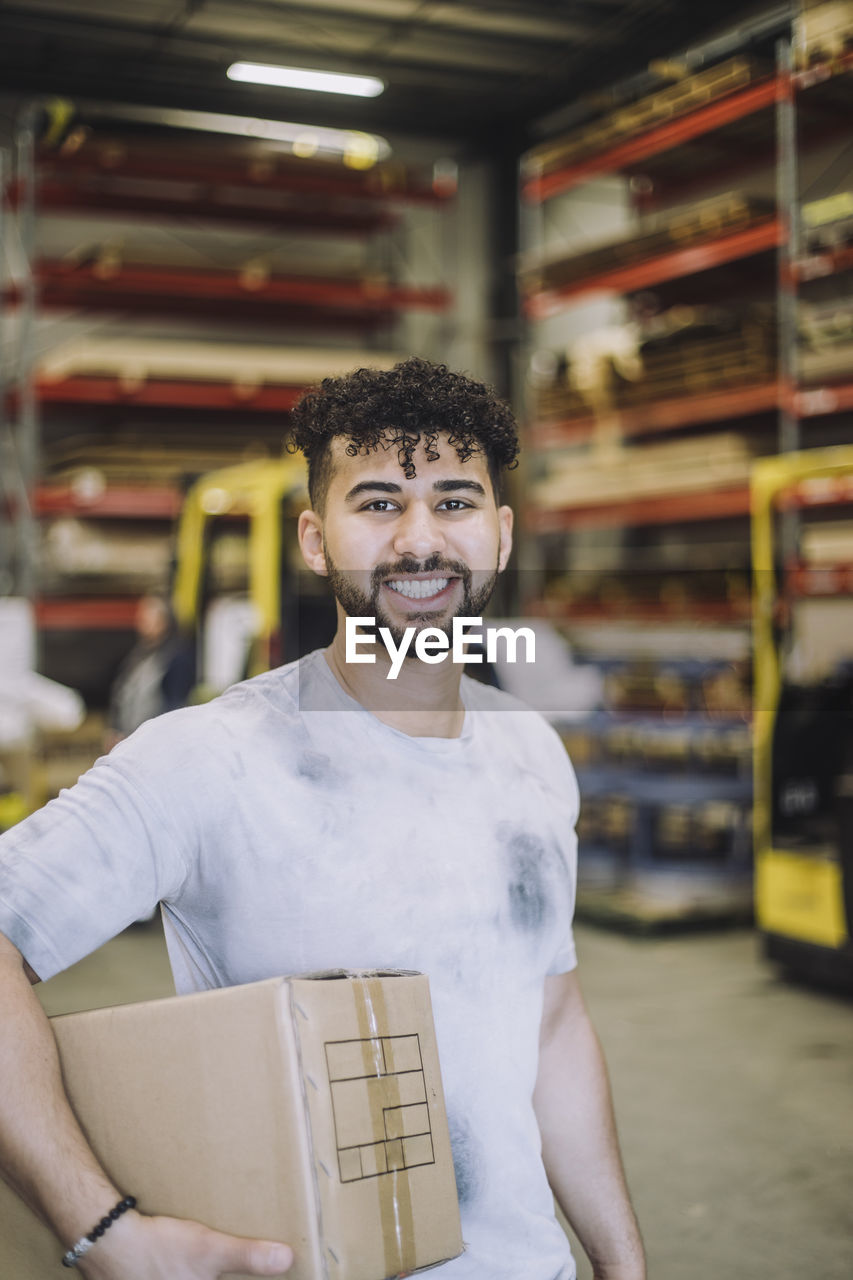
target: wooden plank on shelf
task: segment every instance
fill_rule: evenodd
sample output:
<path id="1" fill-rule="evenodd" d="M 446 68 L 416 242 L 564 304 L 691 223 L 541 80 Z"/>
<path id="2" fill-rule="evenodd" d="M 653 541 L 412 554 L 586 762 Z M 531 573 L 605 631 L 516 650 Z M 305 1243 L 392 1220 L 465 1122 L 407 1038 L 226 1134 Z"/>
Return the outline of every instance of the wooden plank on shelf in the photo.
<path id="1" fill-rule="evenodd" d="M 732 387 L 697 395 L 680 396 L 651 402 L 619 413 L 619 426 L 623 436 L 655 434 L 687 426 L 755 415 L 777 409 L 780 404 L 780 387 L 775 379 L 752 385 Z M 530 440 L 538 448 L 555 448 L 589 440 L 595 433 L 597 421 L 594 415 L 588 414 L 559 420 L 538 420 L 530 428 Z"/>
<path id="2" fill-rule="evenodd" d="M 186 184 L 168 198 L 160 194 L 161 188 L 151 191 L 141 191 L 137 182 L 129 192 L 114 189 L 108 175 L 96 175 L 87 182 L 46 177 L 40 182 L 38 199 L 40 212 L 82 212 L 101 216 L 126 217 L 135 221 L 146 218 L 169 219 L 191 219 L 201 222 L 225 222 L 281 230 L 309 232 L 313 235 L 364 236 L 391 229 L 397 221 L 396 215 L 383 208 L 338 209 L 314 203 L 296 206 L 283 202 L 240 199 L 214 191 L 199 196 L 196 188 Z"/>
<path id="3" fill-rule="evenodd" d="M 699 109 L 711 102 L 745 87 L 755 80 L 766 76 L 766 67 L 744 57 L 735 57 L 677 81 L 632 103 L 627 104 L 561 137 L 540 144 L 526 153 L 523 160 L 524 177 L 544 176 L 566 168 L 584 157 L 611 149 L 626 139 Z"/>
<path id="4" fill-rule="evenodd" d="M 534 532 L 556 532 L 571 528 L 609 528 L 623 526 L 689 522 L 747 516 L 750 509 L 750 493 L 748 487 L 738 486 L 708 493 L 673 495 L 663 498 L 650 498 L 590 506 L 579 506 L 556 510 L 529 508 L 526 514 L 526 525 Z"/>
<path id="5" fill-rule="evenodd" d="M 745 229 L 705 243 L 671 251 L 646 261 L 616 268 L 559 289 L 551 289 L 533 293 L 525 300 L 524 309 L 531 319 L 544 319 L 557 314 L 574 301 L 604 293 L 629 293 L 674 279 L 699 273 L 715 267 L 779 247 L 784 241 L 784 227 L 779 219 L 771 217 Z"/>
<path id="6" fill-rule="evenodd" d="M 368 349 L 265 346 L 261 344 L 100 337 L 75 339 L 50 350 L 39 359 L 36 372 L 38 394 L 43 401 L 58 403 L 135 403 L 140 405 L 244 409 L 287 412 L 308 386 L 359 367 L 390 368 L 400 357 L 397 353 Z"/>
<path id="7" fill-rule="evenodd" d="M 552 254 L 545 257 L 523 259 L 518 275 L 521 288 L 526 293 L 561 289 L 586 280 L 616 268 L 646 261 L 672 250 L 716 239 L 763 221 L 775 212 L 774 201 L 747 196 L 736 189 L 705 199 L 681 205 L 664 213 L 646 217 L 632 230 L 577 252 Z"/>
<path id="8" fill-rule="evenodd" d="M 612 447 L 552 456 L 547 474 L 529 485 L 530 498 L 542 509 L 553 510 L 653 499 L 665 500 L 672 496 L 696 495 L 747 483 L 756 450 L 744 435 L 730 432 L 626 448 Z"/>
<path id="9" fill-rule="evenodd" d="M 130 404 L 152 408 L 190 408 L 216 410 L 240 409 L 254 413 L 288 413 L 302 394 L 303 388 L 286 386 L 241 387 L 224 383 L 149 379 L 137 385 L 108 377 L 72 377 L 64 379 L 36 382 L 36 394 L 42 403 L 99 405 Z"/>
<path id="10" fill-rule="evenodd" d="M 451 304 L 451 293 L 442 286 L 400 286 L 379 278 L 331 278 L 276 275 L 256 276 L 241 270 L 197 270 L 122 263 L 106 274 L 95 264 L 69 264 L 44 260 L 35 267 L 42 307 L 135 308 L 153 304 L 174 312 L 180 302 L 206 306 L 250 305 L 262 320 L 265 310 L 274 313 L 277 308 L 330 310 L 345 315 L 375 316 L 411 309 L 442 311 Z M 20 296 L 14 289 L 5 291 L 8 301 L 20 302 Z"/>
<path id="11" fill-rule="evenodd" d="M 611 148 L 546 175 L 535 175 L 523 181 L 522 192 L 525 199 L 533 203 L 538 203 L 570 190 L 597 175 L 619 171 L 658 154 L 668 151 L 744 117 L 772 106 L 785 94 L 786 80 L 781 77 L 771 77 L 754 85 L 675 120 L 661 125 Z"/>
<path id="12" fill-rule="evenodd" d="M 284 193 L 290 196 L 326 197 L 375 202 L 399 201 L 440 205 L 456 195 L 453 181 L 439 181 L 393 159 L 361 170 L 346 166 L 342 160 L 299 158 L 278 149 L 265 148 L 258 142 L 218 137 L 208 140 L 201 134 L 189 144 L 148 142 L 144 137 L 114 136 L 94 131 L 75 149 L 57 150 L 44 149 L 37 155 L 40 174 L 77 180 L 90 174 L 120 180 L 190 183 L 205 190 L 237 189 Z"/>

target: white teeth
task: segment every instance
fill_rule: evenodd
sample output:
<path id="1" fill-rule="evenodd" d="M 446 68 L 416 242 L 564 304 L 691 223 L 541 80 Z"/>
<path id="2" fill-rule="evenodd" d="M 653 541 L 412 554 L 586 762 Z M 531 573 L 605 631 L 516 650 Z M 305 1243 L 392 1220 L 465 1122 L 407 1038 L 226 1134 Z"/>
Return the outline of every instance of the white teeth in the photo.
<path id="1" fill-rule="evenodd" d="M 435 595 L 447 587 L 449 578 L 435 578 L 427 580 L 395 580 L 388 583 L 390 588 L 411 599 L 424 599 Z"/>

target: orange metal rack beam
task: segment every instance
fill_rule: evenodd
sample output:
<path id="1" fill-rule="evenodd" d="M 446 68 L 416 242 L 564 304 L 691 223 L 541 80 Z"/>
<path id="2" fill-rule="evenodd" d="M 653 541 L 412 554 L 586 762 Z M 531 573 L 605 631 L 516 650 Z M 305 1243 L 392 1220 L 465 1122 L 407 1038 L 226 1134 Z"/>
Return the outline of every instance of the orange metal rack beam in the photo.
<path id="1" fill-rule="evenodd" d="M 811 507 L 828 507 L 853 503 L 853 475 L 836 475 L 838 476 L 818 477 L 802 481 L 789 490 L 784 490 L 779 493 L 776 506 L 781 510 L 787 510 Z"/>
<path id="2" fill-rule="evenodd" d="M 570 284 L 556 290 L 544 290 L 530 294 L 525 303 L 525 311 L 532 319 L 542 319 L 556 314 L 572 300 L 603 292 L 629 293 L 669 280 L 698 273 L 723 264 L 776 248 L 784 242 L 785 232 L 781 219 L 771 218 L 748 228 L 705 243 L 665 253 L 641 262 L 619 267 Z"/>
<path id="3" fill-rule="evenodd" d="M 117 377 L 75 376 L 58 380 L 39 380 L 36 385 L 37 395 L 42 403 L 131 404 L 149 407 L 224 409 L 241 409 L 253 412 L 289 412 L 306 388 L 302 386 L 268 385 L 240 387 L 227 382 L 151 379 L 146 379 L 138 384 L 128 385 Z"/>
<path id="4" fill-rule="evenodd" d="M 405 287 L 370 281 L 278 276 L 250 280 L 238 271 L 167 269 L 156 266 L 121 265 L 107 273 L 94 264 L 71 266 L 56 262 L 41 262 L 36 271 L 43 305 L 108 305 L 117 298 L 124 300 L 130 297 L 158 298 L 168 305 L 177 298 L 187 298 L 197 301 L 250 301 L 254 303 L 317 306 L 356 311 L 377 312 L 410 308 L 442 310 L 452 301 L 449 291 L 441 287 Z"/>
<path id="5" fill-rule="evenodd" d="M 134 629 L 139 598 L 106 598 L 88 597 L 83 599 L 42 598 L 35 602 L 36 621 L 39 628 L 58 630 L 90 629 L 105 630 Z"/>
<path id="6" fill-rule="evenodd" d="M 853 567 L 848 564 L 816 565 L 798 564 L 787 568 L 785 578 L 786 589 L 796 597 L 833 597 L 839 595 L 853 594 Z"/>
<path id="7" fill-rule="evenodd" d="M 803 257 L 792 265 L 791 272 L 794 281 L 808 281 L 842 272 L 853 268 L 853 247 L 845 246 L 834 250 L 818 252 Z"/>
<path id="8" fill-rule="evenodd" d="M 107 178 L 122 178 L 193 183 L 207 191 L 228 187 L 376 201 L 390 200 L 443 205 L 456 194 L 452 185 L 431 185 L 392 167 L 378 167 L 361 172 L 308 161 L 276 161 L 257 157 L 240 163 L 221 155 L 213 160 L 125 146 L 112 147 L 103 139 L 103 145 L 87 147 L 73 154 L 48 153 L 39 157 L 40 170 L 45 177 L 102 175 Z"/>
<path id="9" fill-rule="evenodd" d="M 748 600 L 741 604 L 725 601 L 687 601 L 679 606 L 663 604 L 634 604 L 622 602 L 612 604 L 557 602 L 539 599 L 525 604 L 525 614 L 557 621 L 600 623 L 610 621 L 618 622 L 671 623 L 686 620 L 711 624 L 733 624 L 746 622 L 750 616 L 750 606 Z"/>
<path id="10" fill-rule="evenodd" d="M 780 392 L 777 381 L 748 386 L 737 386 L 704 393 L 668 398 L 621 410 L 618 415 L 622 436 L 660 433 L 690 425 L 748 416 L 777 409 L 780 402 Z M 597 422 L 593 414 L 568 419 L 534 422 L 530 428 L 531 443 L 540 448 L 555 448 L 588 440 L 595 434 Z"/>
<path id="11" fill-rule="evenodd" d="M 538 203 L 571 189 L 598 174 L 614 172 L 654 155 L 679 146 L 686 142 L 772 105 L 787 93 L 785 78 L 775 76 L 718 100 L 665 124 L 655 127 L 609 149 L 549 174 L 530 178 L 522 184 L 522 195 L 532 203 Z"/>
<path id="12" fill-rule="evenodd" d="M 107 488 L 97 497 L 87 500 L 66 485 L 43 485 L 36 489 L 34 506 L 38 515 L 75 515 L 92 517 L 171 520 L 180 512 L 182 495 L 175 489 L 162 487 L 116 486 Z"/>
<path id="13" fill-rule="evenodd" d="M 346 211 L 319 204 L 292 204 L 283 191 L 281 201 L 253 202 L 245 198 L 230 199 L 215 191 L 200 193 L 187 185 L 183 192 L 168 196 L 136 189 L 130 192 L 117 191 L 108 185 L 108 175 L 96 174 L 89 183 L 68 179 L 47 178 L 39 182 L 38 192 L 39 208 L 42 212 L 81 211 L 132 217 L 181 218 L 268 226 L 274 229 L 303 230 L 313 234 L 366 235 L 391 228 L 398 220 L 395 214 L 384 208 L 361 207 L 357 210 Z M 15 194 L 12 190 L 9 203 L 14 204 Z"/>
<path id="14" fill-rule="evenodd" d="M 548 510 L 530 508 L 527 512 L 527 526 L 535 532 L 555 532 L 573 527 L 602 528 L 618 525 L 644 525 L 681 522 L 742 516 L 748 514 L 750 497 L 747 487 L 719 491 L 681 494 L 657 498 L 638 499 L 622 502 Z"/>

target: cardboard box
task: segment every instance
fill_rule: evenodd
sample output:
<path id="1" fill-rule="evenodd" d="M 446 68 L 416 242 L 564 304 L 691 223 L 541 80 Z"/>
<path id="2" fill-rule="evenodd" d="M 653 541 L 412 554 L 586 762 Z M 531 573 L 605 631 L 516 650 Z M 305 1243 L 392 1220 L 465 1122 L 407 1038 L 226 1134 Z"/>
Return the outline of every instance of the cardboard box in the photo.
<path id="1" fill-rule="evenodd" d="M 382 973 L 281 978 L 198 994 L 53 1018 L 67 1090 L 93 1148 L 122 1193 L 136 1195 L 141 1211 L 193 1218 L 220 1230 L 290 1243 L 294 1250 L 293 1280 L 381 1280 L 450 1259 L 463 1251 L 457 1197 L 427 980 L 423 975 Z M 45 1280 L 60 1275 L 62 1246 L 4 1185 L 0 1194 L 0 1275 L 11 1280 Z"/>

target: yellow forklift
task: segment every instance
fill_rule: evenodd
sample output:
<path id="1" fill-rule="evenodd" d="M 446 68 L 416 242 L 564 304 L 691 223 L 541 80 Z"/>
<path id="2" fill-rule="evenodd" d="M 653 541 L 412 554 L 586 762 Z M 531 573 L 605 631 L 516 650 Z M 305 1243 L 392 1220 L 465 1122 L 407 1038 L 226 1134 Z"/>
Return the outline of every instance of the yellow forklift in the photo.
<path id="1" fill-rule="evenodd" d="M 755 681 L 754 796 L 755 909 L 767 956 L 793 973 L 849 987 L 853 984 L 853 560 L 849 550 L 853 531 L 853 447 L 839 446 L 786 454 L 757 462 L 751 483 Z M 783 558 L 779 549 L 785 511 L 796 511 L 796 549 Z"/>
<path id="2" fill-rule="evenodd" d="M 325 584 L 301 565 L 296 535 L 297 516 L 308 504 L 306 463 L 300 454 L 276 460 L 265 459 L 238 464 L 207 473 L 191 486 L 184 501 L 178 527 L 172 605 L 180 628 L 197 637 L 201 682 L 199 697 L 212 696 L 231 683 L 296 658 L 332 639 L 335 617 L 333 603 Z"/>

